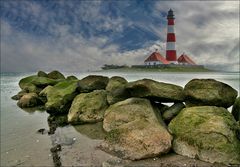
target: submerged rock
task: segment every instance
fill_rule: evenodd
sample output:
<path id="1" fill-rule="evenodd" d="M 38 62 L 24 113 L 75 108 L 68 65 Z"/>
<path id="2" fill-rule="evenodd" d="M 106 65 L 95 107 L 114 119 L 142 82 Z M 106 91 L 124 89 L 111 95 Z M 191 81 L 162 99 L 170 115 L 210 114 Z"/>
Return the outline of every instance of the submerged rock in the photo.
<path id="1" fill-rule="evenodd" d="M 47 77 L 51 79 L 65 79 L 64 75 L 58 71 L 55 70 L 47 74 Z"/>
<path id="2" fill-rule="evenodd" d="M 76 90 L 77 86 L 77 81 L 72 81 L 64 80 L 66 81 L 59 82 L 59 83 L 55 85 L 46 92 L 45 92 L 47 95 L 47 102 L 45 105 L 47 112 L 51 113 L 52 114 L 59 114 L 68 113 L 68 111 L 71 105 L 71 103 L 74 98 L 77 94 Z"/>
<path id="3" fill-rule="evenodd" d="M 110 105 L 120 101 L 122 101 L 130 97 L 130 95 L 126 89 L 126 84 L 128 83 L 126 79 L 125 79 L 121 77 L 115 76 L 111 78 L 110 79 L 108 83 L 106 88 L 107 92 L 108 92 L 107 97 L 108 102 Z"/>
<path id="4" fill-rule="evenodd" d="M 106 110 L 103 125 L 104 130 L 108 132 L 104 142 L 101 144 L 100 148 L 108 152 L 111 152 L 122 158 L 127 159 L 135 160 L 157 156 L 161 154 L 166 153 L 170 150 L 172 137 L 168 132 L 163 125 L 160 124 L 160 118 L 157 112 L 157 108 L 152 106 L 149 100 L 145 99 L 137 98 L 130 98 L 123 101 L 116 103 L 111 106 Z"/>
<path id="5" fill-rule="evenodd" d="M 75 97 L 75 98 L 72 103 L 71 107 L 68 114 L 68 121 L 71 123 L 76 124 L 89 123 L 93 123 L 98 122 L 103 120 L 104 113 L 105 111 L 108 107 L 107 99 L 107 94 L 105 90 L 96 90 L 90 93 L 82 93 Z"/>
<path id="6" fill-rule="evenodd" d="M 174 151 L 178 154 L 190 157 L 191 158 L 198 158 L 204 161 L 214 163 L 222 163 L 228 165 L 232 164 L 235 165 L 240 165 L 240 142 L 237 138 L 236 133 L 238 126 L 235 120 L 231 114 L 225 109 L 221 107 L 209 106 L 202 106 L 200 107 L 192 107 L 183 109 L 170 123 L 168 127 L 170 131 L 174 136 L 173 147 Z"/>
<path id="7" fill-rule="evenodd" d="M 141 97 L 148 98 L 155 101 L 164 102 L 180 102 L 184 100 L 183 92 L 183 88 L 179 86 L 171 84 L 160 82 L 155 81 L 150 79 L 144 79 L 136 81 L 132 82 L 129 82 L 126 87 L 129 92 L 130 92 L 131 96 L 136 97 Z"/>
<path id="8" fill-rule="evenodd" d="M 108 77 L 96 75 L 90 75 L 86 77 L 80 80 L 79 79 L 78 86 L 78 91 L 81 92 L 86 93 L 90 92 L 94 90 L 98 90 L 105 89 L 108 83 L 109 79 Z"/>
<path id="9" fill-rule="evenodd" d="M 20 98 L 20 99 L 17 104 L 19 107 L 24 108 L 34 107 L 42 104 L 41 100 L 39 99 L 37 94 L 35 93 L 28 93 L 24 95 Z"/>
<path id="10" fill-rule="evenodd" d="M 230 86 L 224 83 L 217 81 L 213 79 L 193 79 L 186 84 L 184 88 L 185 102 L 187 106 L 187 107 L 196 106 L 216 106 L 228 108 L 229 107 L 233 104 L 237 96 L 237 91 Z"/>
<path id="11" fill-rule="evenodd" d="M 182 103 L 176 103 L 174 104 L 165 111 L 164 112 L 162 116 L 164 121 L 168 123 L 185 107 L 186 106 Z"/>
<path id="12" fill-rule="evenodd" d="M 235 102 L 232 109 L 232 114 L 234 117 L 236 121 L 240 121 L 240 97 L 238 97 L 235 101 Z"/>

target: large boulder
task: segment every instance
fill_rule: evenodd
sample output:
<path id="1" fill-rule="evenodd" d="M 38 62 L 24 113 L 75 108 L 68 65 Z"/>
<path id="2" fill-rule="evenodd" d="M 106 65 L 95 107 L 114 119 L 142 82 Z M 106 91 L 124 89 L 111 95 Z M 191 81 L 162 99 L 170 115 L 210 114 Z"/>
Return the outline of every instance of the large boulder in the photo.
<path id="1" fill-rule="evenodd" d="M 98 90 L 105 89 L 108 83 L 109 79 L 108 77 L 97 75 L 90 75 L 82 79 L 78 82 L 78 91 L 81 92 L 86 93 L 90 92 L 94 90 Z"/>
<path id="2" fill-rule="evenodd" d="M 47 102 L 45 105 L 47 112 L 49 112 L 51 114 L 60 114 L 67 113 L 69 108 L 70 108 L 71 104 L 72 101 L 77 94 L 76 90 L 77 86 L 77 81 L 70 81 L 67 80 L 60 82 L 52 87 L 53 88 L 49 88 L 49 90 L 45 92 L 47 95 Z"/>
<path id="3" fill-rule="evenodd" d="M 108 107 L 107 99 L 107 94 L 105 90 L 96 90 L 90 93 L 82 93 L 75 97 L 73 101 L 70 109 L 68 115 L 68 119 L 69 123 L 75 124 L 90 123 L 95 123 L 103 120 L 104 113 L 105 111 Z"/>
<path id="4" fill-rule="evenodd" d="M 161 154 L 166 153 L 170 150 L 172 137 L 168 132 L 166 128 L 160 123 L 160 118 L 157 109 L 151 105 L 150 101 L 146 99 L 136 98 L 130 98 L 123 101 L 116 103 L 111 106 L 106 110 L 103 125 L 104 130 L 108 132 L 104 142 L 101 144 L 100 148 L 105 151 L 113 153 L 122 158 L 127 159 L 135 160 L 157 156 Z"/>
<path id="5" fill-rule="evenodd" d="M 185 102 L 187 106 L 187 107 L 196 106 L 216 106 L 228 108 L 229 107 L 233 104 L 237 96 L 237 91 L 230 86 L 224 83 L 217 81 L 213 79 L 193 79 L 186 84 L 184 88 Z"/>
<path id="6" fill-rule="evenodd" d="M 232 114 L 234 117 L 236 121 L 240 121 L 240 97 L 238 97 L 235 101 L 235 102 L 232 109 Z"/>
<path id="7" fill-rule="evenodd" d="M 127 90 L 126 89 L 126 84 L 128 83 L 126 79 L 125 79 L 121 77 L 115 76 L 111 78 L 110 78 L 108 83 L 106 89 L 108 93 L 107 96 L 107 100 L 109 104 L 113 104 L 117 102 L 122 101 L 130 97 L 130 96 Z"/>
<path id="8" fill-rule="evenodd" d="M 33 76 L 29 76 L 24 78 L 19 81 L 19 85 L 22 90 L 26 90 L 28 92 L 32 92 L 39 93 L 42 89 L 43 88 L 49 85 L 54 85 L 58 83 L 58 81 L 53 79 L 51 79 L 44 77 L 39 77 L 35 75 L 31 75 Z"/>
<path id="9" fill-rule="evenodd" d="M 54 70 L 55 71 L 51 71 L 51 72 L 47 74 L 47 77 L 51 79 L 65 79 L 64 75 L 58 71 Z"/>
<path id="10" fill-rule="evenodd" d="M 141 80 L 136 81 L 132 82 L 129 82 L 126 87 L 129 92 L 130 92 L 131 96 L 136 97 L 142 97 L 150 99 L 150 100 L 154 100 L 162 102 L 180 102 L 184 100 L 183 92 L 183 88 L 179 86 L 171 84 L 160 82 L 155 81 L 150 79 L 143 79 Z"/>
<path id="11" fill-rule="evenodd" d="M 35 93 L 28 93 L 24 95 L 20 98 L 20 99 L 17 104 L 19 107 L 24 108 L 34 107 L 42 104 L 41 100 L 39 99 L 37 94 Z"/>
<path id="12" fill-rule="evenodd" d="M 19 87 L 23 90 L 27 91 L 28 92 L 34 92 L 38 93 L 42 90 L 41 89 L 34 85 L 32 82 L 34 80 L 39 77 L 35 75 L 31 75 L 33 76 L 30 76 L 23 78 L 19 81 Z"/>
<path id="13" fill-rule="evenodd" d="M 235 165 L 240 164 L 240 142 L 237 138 L 236 134 L 238 127 L 237 123 L 231 114 L 225 108 L 212 106 L 203 106 L 199 107 L 191 107 L 183 109 L 170 123 L 168 127 L 170 131 L 174 136 L 173 147 L 174 151 L 178 154 L 190 157 L 191 158 L 198 158 L 201 160 L 212 163 L 222 163 L 228 165 L 233 164 Z"/>

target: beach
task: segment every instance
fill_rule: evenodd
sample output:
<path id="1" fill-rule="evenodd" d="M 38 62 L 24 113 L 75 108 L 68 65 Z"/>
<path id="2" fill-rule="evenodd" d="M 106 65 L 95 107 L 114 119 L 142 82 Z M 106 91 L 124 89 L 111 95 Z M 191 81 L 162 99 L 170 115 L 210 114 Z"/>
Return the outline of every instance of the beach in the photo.
<path id="1" fill-rule="evenodd" d="M 41 129 L 49 130 L 48 118 L 49 114 L 40 108 L 26 109 L 22 109 L 17 106 L 17 102 L 11 99 L 13 95 L 17 94 L 20 90 L 18 83 L 20 79 L 35 73 L 1 73 L 1 162 L 0 166 L 54 166 L 53 157 L 51 149 L 55 144 L 61 144 L 61 151 L 57 152 L 61 162 L 62 166 L 210 166 L 223 166 L 219 164 L 211 164 L 181 156 L 174 153 L 159 157 L 136 161 L 123 160 L 98 149 L 98 145 L 103 141 L 105 134 L 102 128 L 102 123 L 79 125 L 68 125 L 57 128 L 54 134 L 42 133 L 37 132 Z M 175 72 L 169 73 L 165 72 L 119 72 L 115 71 L 111 72 L 103 71 L 98 72 L 92 72 L 76 73 L 62 72 L 66 76 L 73 75 L 80 79 L 91 74 L 109 76 L 107 77 L 117 76 L 121 76 L 125 78 L 129 81 L 133 81 L 144 78 L 153 79 L 157 81 L 171 83 L 183 86 L 189 81 L 194 78 L 211 78 L 226 83 L 238 91 L 238 95 L 240 90 L 239 85 L 239 73 L 207 72 L 189 73 L 179 73 Z M 231 111 L 231 107 L 227 110 Z"/>

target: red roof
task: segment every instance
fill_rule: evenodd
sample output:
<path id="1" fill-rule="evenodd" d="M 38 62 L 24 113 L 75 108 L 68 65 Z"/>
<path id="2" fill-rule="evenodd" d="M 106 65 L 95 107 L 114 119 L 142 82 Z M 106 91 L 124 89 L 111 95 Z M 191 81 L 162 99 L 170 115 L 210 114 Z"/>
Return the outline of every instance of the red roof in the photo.
<path id="1" fill-rule="evenodd" d="M 196 63 L 187 56 L 187 55 L 183 53 L 178 59 L 178 62 L 181 63 L 187 63 L 192 65 L 196 65 Z"/>
<path id="2" fill-rule="evenodd" d="M 169 63 L 161 54 L 157 52 L 153 52 L 144 62 L 155 61 L 159 61 L 163 63 L 164 64 L 169 64 Z"/>

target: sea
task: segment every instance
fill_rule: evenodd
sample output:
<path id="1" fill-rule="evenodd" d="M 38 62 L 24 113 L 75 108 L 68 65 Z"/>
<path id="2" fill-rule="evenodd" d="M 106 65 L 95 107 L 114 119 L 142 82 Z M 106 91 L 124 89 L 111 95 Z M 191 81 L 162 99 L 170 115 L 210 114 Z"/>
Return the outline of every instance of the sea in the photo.
<path id="1" fill-rule="evenodd" d="M 120 161 L 118 158 L 113 156 L 98 149 L 97 146 L 104 140 L 104 134 L 101 123 L 86 125 L 69 125 L 57 128 L 54 134 L 51 135 L 38 133 L 38 129 L 50 129 L 47 120 L 49 114 L 43 110 L 37 109 L 22 109 L 17 106 L 17 101 L 12 100 L 11 97 L 17 94 L 20 90 L 18 83 L 20 79 L 30 75 L 34 75 L 37 73 L 1 73 L 1 101 L 0 114 L 1 132 L 1 142 L 0 146 L 1 156 L 0 166 L 54 166 L 53 160 L 54 158 L 50 148 L 57 144 L 61 144 L 62 148 L 58 153 L 59 158 L 63 166 L 100 166 L 112 160 L 116 162 Z M 171 72 L 172 73 L 164 72 L 112 72 L 103 71 L 99 72 L 88 72 L 76 73 L 62 72 L 66 76 L 73 75 L 80 79 L 88 75 L 102 75 L 110 77 L 115 76 L 119 76 L 123 77 L 129 81 L 134 81 L 140 79 L 146 78 L 168 83 L 176 84 L 184 87 L 191 79 L 198 78 L 211 78 L 226 83 L 235 89 L 240 93 L 240 73 L 238 72 L 233 73 L 229 72 L 203 72 L 193 73 L 189 72 L 185 73 Z M 230 107 L 228 111 L 232 111 Z"/>

